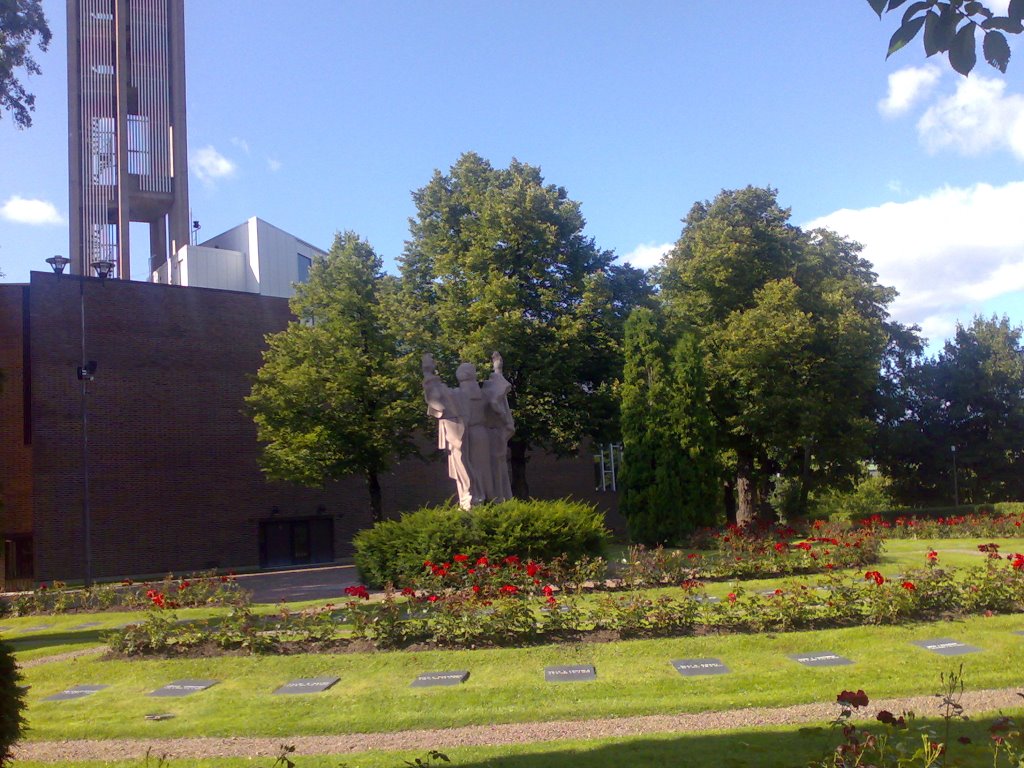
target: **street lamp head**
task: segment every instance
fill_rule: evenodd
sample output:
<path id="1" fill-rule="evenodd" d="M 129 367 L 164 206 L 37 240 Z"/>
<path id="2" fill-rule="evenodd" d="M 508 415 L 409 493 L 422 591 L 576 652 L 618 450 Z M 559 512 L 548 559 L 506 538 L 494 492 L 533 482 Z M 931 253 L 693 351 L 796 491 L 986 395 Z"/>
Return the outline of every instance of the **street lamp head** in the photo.
<path id="1" fill-rule="evenodd" d="M 105 280 L 111 273 L 115 265 L 112 261 L 101 259 L 92 262 L 91 266 L 95 271 L 97 275 L 101 280 Z"/>
<path id="2" fill-rule="evenodd" d="M 54 255 L 45 260 L 51 267 L 54 273 L 59 275 L 63 273 L 66 266 L 70 263 L 70 259 L 61 255 Z"/>

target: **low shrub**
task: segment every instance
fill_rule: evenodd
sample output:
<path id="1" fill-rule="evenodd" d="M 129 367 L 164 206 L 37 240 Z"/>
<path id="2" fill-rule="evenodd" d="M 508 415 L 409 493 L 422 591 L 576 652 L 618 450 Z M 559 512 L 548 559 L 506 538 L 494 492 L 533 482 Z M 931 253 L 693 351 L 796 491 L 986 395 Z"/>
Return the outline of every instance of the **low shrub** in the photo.
<path id="1" fill-rule="evenodd" d="M 79 612 L 91 612 L 115 609 L 132 610 L 148 608 L 151 603 L 166 603 L 166 607 L 230 606 L 247 602 L 247 594 L 232 575 L 217 575 L 213 570 L 179 578 L 170 573 L 160 582 L 133 582 L 130 578 L 118 583 L 95 584 L 87 588 L 70 588 L 62 582 L 42 583 L 33 591 L 21 593 L 9 598 L 0 598 L 0 615 L 7 613 L 17 616 Z"/>
<path id="2" fill-rule="evenodd" d="M 722 600 L 708 597 L 701 582 L 685 579 L 677 593 L 634 590 L 609 594 L 610 581 L 592 585 L 595 592 L 605 592 L 591 599 L 580 599 L 574 586 L 559 582 L 547 565 L 510 556 L 496 562 L 457 558 L 448 563 L 428 565 L 418 586 L 386 591 L 382 600 L 373 600 L 365 586 L 351 586 L 346 591 L 352 599 L 338 609 L 332 604 L 294 614 L 283 609 L 279 617 L 256 617 L 245 607 L 235 608 L 228 617 L 184 624 L 175 623 L 171 612 L 154 604 L 145 623 L 114 631 L 108 640 L 112 649 L 125 655 L 177 654 L 196 647 L 238 649 L 251 653 L 330 650 L 352 638 L 369 642 L 378 648 L 399 648 L 423 642 L 439 647 L 515 646 L 575 637 L 592 631 L 615 632 L 621 637 L 671 636 L 705 632 L 767 632 L 954 618 L 974 614 L 1010 613 L 1024 611 L 1024 553 L 1000 554 L 996 544 L 985 544 L 986 562 L 949 573 L 930 552 L 923 567 L 890 580 L 874 569 L 851 576 L 829 571 L 814 582 L 792 579 L 770 592 L 751 592 L 738 585 Z"/>
<path id="3" fill-rule="evenodd" d="M 19 684 L 21 677 L 18 671 L 13 650 L 6 643 L 0 642 L 0 766 L 7 766 L 11 761 L 11 753 L 14 746 L 23 734 L 26 722 L 24 718 L 25 702 L 25 690 Z"/>
<path id="4" fill-rule="evenodd" d="M 853 489 L 845 490 L 831 488 L 815 493 L 809 501 L 808 517 L 812 519 L 838 520 L 861 519 L 890 510 L 893 506 L 893 500 L 890 493 L 891 483 L 887 478 L 879 475 L 868 475 L 854 485 Z"/>
<path id="5" fill-rule="evenodd" d="M 421 573 L 425 561 L 440 563 L 450 561 L 456 553 L 464 553 L 474 559 L 485 556 L 499 559 L 514 554 L 526 559 L 551 560 L 564 555 L 570 560 L 601 554 L 607 543 L 609 534 L 604 525 L 603 515 L 590 505 L 575 501 L 512 500 L 504 503 L 486 505 L 466 511 L 453 506 L 431 507 L 405 514 L 398 520 L 383 521 L 357 534 L 354 540 L 355 561 L 364 581 L 373 586 L 407 582 Z"/>
<path id="6" fill-rule="evenodd" d="M 873 530 L 889 538 L 956 538 L 979 537 L 1024 537 L 1024 510 L 1018 510 L 1018 503 L 992 506 L 935 508 L 916 510 L 905 510 L 898 513 L 876 514 L 857 521 L 857 527 L 863 530 Z"/>

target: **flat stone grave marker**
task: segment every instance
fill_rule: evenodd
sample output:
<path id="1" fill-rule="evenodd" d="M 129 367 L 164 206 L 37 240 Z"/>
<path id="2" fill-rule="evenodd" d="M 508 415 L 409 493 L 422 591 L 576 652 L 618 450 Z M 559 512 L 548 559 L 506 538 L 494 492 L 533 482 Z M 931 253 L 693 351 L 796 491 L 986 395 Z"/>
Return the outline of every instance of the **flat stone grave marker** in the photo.
<path id="1" fill-rule="evenodd" d="M 175 715 L 170 713 L 153 713 L 144 715 L 144 720 L 155 721 L 162 721 L 171 719 L 175 717 Z"/>
<path id="2" fill-rule="evenodd" d="M 43 624 L 25 628 L 20 631 L 23 633 L 42 631 L 50 629 L 54 625 L 48 624 Z"/>
<path id="3" fill-rule="evenodd" d="M 830 652 L 818 652 L 814 653 L 808 653 L 788 655 L 793 660 L 808 667 L 823 667 L 849 665 L 855 663 L 849 659 Z"/>
<path id="4" fill-rule="evenodd" d="M 176 697 L 189 695 L 201 691 L 216 685 L 219 681 L 215 680 L 191 679 L 183 679 L 168 684 L 147 694 L 148 696 L 165 697 Z"/>
<path id="5" fill-rule="evenodd" d="M 72 630 L 79 630 L 99 626 L 102 622 L 87 622 L 71 627 Z"/>
<path id="6" fill-rule="evenodd" d="M 947 638 L 940 638 L 931 640 L 913 641 L 913 644 L 925 649 L 944 656 L 954 656 L 977 652 L 981 652 L 980 648 Z"/>
<path id="7" fill-rule="evenodd" d="M 698 658 L 694 659 L 684 659 L 672 660 L 671 664 L 681 676 L 693 676 L 726 674 L 730 672 L 729 668 L 724 665 L 719 659 L 713 658 Z"/>
<path id="8" fill-rule="evenodd" d="M 1013 633 L 1017 635 L 1024 635 L 1024 629 L 1020 630 L 1015 630 Z M 0 628 L 0 629 L 4 629 L 2 628 Z"/>
<path id="9" fill-rule="evenodd" d="M 313 678 L 297 679 L 289 682 L 275 690 L 273 694 L 277 695 L 286 694 L 298 694 L 319 693 L 327 690 L 338 682 L 340 678 L 334 677 L 319 677 Z"/>
<path id="10" fill-rule="evenodd" d="M 8 626 L 0 626 L 0 632 L 7 631 L 9 631 L 11 628 Z"/>
<path id="11" fill-rule="evenodd" d="M 592 665 L 563 665 L 546 667 L 544 671 L 546 682 L 568 682 L 587 681 L 596 679 L 596 668 Z"/>
<path id="12" fill-rule="evenodd" d="M 460 671 L 450 671 L 426 673 L 421 674 L 411 683 L 411 687 L 451 686 L 463 683 L 469 678 L 470 672 L 464 670 Z"/>
<path id="13" fill-rule="evenodd" d="M 77 685 L 44 698 L 43 701 L 58 701 L 79 699 L 109 687 L 105 685 Z"/>
<path id="14" fill-rule="evenodd" d="M 716 596 L 700 595 L 695 595 L 691 598 L 697 602 L 716 603 L 721 602 L 721 598 Z"/>

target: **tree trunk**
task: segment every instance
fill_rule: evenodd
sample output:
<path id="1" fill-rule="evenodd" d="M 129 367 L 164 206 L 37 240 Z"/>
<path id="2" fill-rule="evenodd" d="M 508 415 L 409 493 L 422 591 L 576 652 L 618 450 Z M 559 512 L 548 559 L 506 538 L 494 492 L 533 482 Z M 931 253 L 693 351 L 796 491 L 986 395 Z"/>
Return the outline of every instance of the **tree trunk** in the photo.
<path id="1" fill-rule="evenodd" d="M 757 515 L 756 492 L 753 471 L 753 458 L 749 454 L 739 453 L 737 460 L 737 476 L 736 481 L 737 497 L 736 524 L 744 527 L 755 523 Z"/>
<path id="2" fill-rule="evenodd" d="M 793 520 L 787 520 L 791 524 L 798 522 L 802 522 L 806 519 L 808 506 L 809 492 L 811 487 L 812 475 L 812 467 L 813 445 L 812 441 L 808 441 L 804 446 L 800 489 L 798 505 Z"/>
<path id="3" fill-rule="evenodd" d="M 378 475 L 375 470 L 367 470 L 366 474 L 367 486 L 370 498 L 370 504 L 372 520 L 374 523 L 381 522 L 383 518 L 382 493 Z"/>
<path id="4" fill-rule="evenodd" d="M 726 480 L 724 484 L 724 504 L 727 524 L 736 524 L 737 518 L 736 485 L 734 481 L 730 480 Z"/>
<path id="5" fill-rule="evenodd" d="M 513 438 L 509 444 L 510 468 L 510 479 L 513 495 L 517 498 L 524 499 L 529 498 L 529 492 L 526 474 L 527 455 L 528 445 L 523 441 Z"/>

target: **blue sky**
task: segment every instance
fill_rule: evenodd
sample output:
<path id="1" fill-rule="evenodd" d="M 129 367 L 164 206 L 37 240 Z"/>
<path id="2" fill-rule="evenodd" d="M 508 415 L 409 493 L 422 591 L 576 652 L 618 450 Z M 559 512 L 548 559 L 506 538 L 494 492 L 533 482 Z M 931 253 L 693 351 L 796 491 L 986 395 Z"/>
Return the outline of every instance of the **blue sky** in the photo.
<path id="1" fill-rule="evenodd" d="M 580 203 L 595 242 L 644 267 L 680 235 L 681 220 L 694 202 L 746 184 L 773 185 L 799 225 L 825 224 L 860 241 L 883 281 L 900 289 L 893 316 L 920 325 L 935 343 L 977 313 L 1008 313 L 1015 324 L 1024 321 L 1024 62 L 1014 58 L 1005 77 L 982 62 L 966 81 L 941 62 L 925 60 L 918 40 L 886 62 L 883 54 L 896 19 L 879 22 L 864 0 L 686 2 L 574 0 L 359 2 L 348 0 L 185 0 L 191 203 L 203 239 L 256 215 L 324 248 L 337 230 L 352 229 L 368 239 L 394 271 L 414 210 L 410 194 L 470 149 L 502 167 L 514 157 L 542 168 L 547 181 L 563 186 Z M 9 282 L 22 282 L 52 254 L 68 252 L 64 2 L 43 0 L 55 37 L 50 51 L 39 58 L 44 74 L 28 80 L 38 99 L 33 128 L 18 132 L 7 115 L 0 122 L 0 267 Z M 144 259 L 135 257 L 133 278 L 144 279 Z"/>

